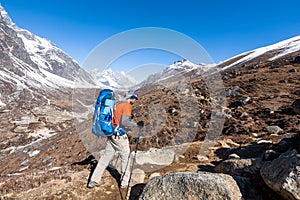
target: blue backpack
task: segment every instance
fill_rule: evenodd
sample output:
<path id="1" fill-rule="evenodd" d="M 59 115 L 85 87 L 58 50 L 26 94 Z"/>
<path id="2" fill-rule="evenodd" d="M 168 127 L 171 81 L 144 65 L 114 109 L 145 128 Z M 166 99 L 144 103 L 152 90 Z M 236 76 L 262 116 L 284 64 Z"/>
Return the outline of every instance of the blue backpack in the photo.
<path id="1" fill-rule="evenodd" d="M 115 95 L 113 91 L 109 89 L 102 89 L 99 94 L 95 105 L 94 116 L 93 120 L 92 131 L 95 135 L 100 136 L 124 135 L 126 132 L 125 130 L 120 128 L 119 126 L 115 127 L 114 127 L 112 122 L 113 118 L 113 114 L 115 106 Z"/>

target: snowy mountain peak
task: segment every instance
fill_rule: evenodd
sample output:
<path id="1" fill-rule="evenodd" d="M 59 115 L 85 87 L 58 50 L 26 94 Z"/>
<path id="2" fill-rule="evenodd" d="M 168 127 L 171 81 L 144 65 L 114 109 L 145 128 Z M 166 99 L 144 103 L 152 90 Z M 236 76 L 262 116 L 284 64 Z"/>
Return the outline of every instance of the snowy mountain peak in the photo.
<path id="1" fill-rule="evenodd" d="M 8 14 L 2 6 L 0 2 L 0 21 L 4 21 L 7 25 L 11 25 L 9 26 L 15 25 L 12 21 Z"/>
<path id="2" fill-rule="evenodd" d="M 162 76 L 171 76 L 177 73 L 184 72 L 186 72 L 200 68 L 206 66 L 203 64 L 197 64 L 193 63 L 190 61 L 186 59 L 182 59 L 184 60 L 176 61 L 171 65 L 163 70 L 164 71 L 160 73 L 164 75 Z"/>
<path id="3" fill-rule="evenodd" d="M 110 68 L 100 71 L 97 69 L 93 69 L 91 72 L 92 75 L 95 81 L 99 87 L 112 88 L 122 89 L 126 89 L 131 87 L 137 84 L 137 82 L 134 78 L 122 71 L 114 71 Z"/>
<path id="4" fill-rule="evenodd" d="M 190 72 L 190 71 L 201 68 L 203 70 L 212 66 L 215 66 L 213 65 L 196 64 L 186 59 L 184 59 L 182 60 L 176 61 L 172 64 L 164 69 L 163 71 L 150 75 L 146 80 L 139 84 L 141 86 L 142 86 L 167 80 L 168 79 L 174 77 L 179 74 L 184 73 Z"/>
<path id="5" fill-rule="evenodd" d="M 91 87 L 95 87 L 95 84 L 89 74 L 79 66 L 77 62 L 48 40 L 40 37 L 24 29 L 20 28 L 15 24 L 14 24 L 4 9 L 0 4 L 0 58 L 0 90 L 1 92 L 0 107 L 4 105 L 9 105 L 17 99 L 23 99 L 23 97 L 17 96 L 26 94 L 26 98 L 33 99 L 39 95 L 47 92 L 48 95 L 52 94 L 62 93 L 68 88 L 87 86 Z M 37 98 L 39 102 L 41 98 Z"/>
<path id="6" fill-rule="evenodd" d="M 202 65 L 198 65 L 193 63 L 186 59 L 182 59 L 184 60 L 176 61 L 171 65 L 165 69 L 165 71 L 174 70 L 172 69 L 181 71 L 184 70 L 192 70 L 197 68 L 201 66 Z"/>

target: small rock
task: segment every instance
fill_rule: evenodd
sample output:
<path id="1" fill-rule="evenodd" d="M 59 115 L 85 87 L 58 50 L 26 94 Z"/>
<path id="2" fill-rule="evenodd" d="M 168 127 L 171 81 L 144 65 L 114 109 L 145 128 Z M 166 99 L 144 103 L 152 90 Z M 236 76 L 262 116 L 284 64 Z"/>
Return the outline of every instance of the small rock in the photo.
<path id="1" fill-rule="evenodd" d="M 157 172 L 154 172 L 156 173 L 152 173 L 149 177 L 149 180 L 152 178 L 159 176 L 161 176 L 161 174 Z"/>
<path id="2" fill-rule="evenodd" d="M 258 134 L 256 133 L 251 133 L 252 136 L 256 138 L 258 137 Z"/>
<path id="3" fill-rule="evenodd" d="M 72 179 L 69 175 L 68 177 L 67 175 L 65 183 L 66 182 L 67 183 L 72 181 Z"/>
<path id="4" fill-rule="evenodd" d="M 207 161 L 210 159 L 206 156 L 201 155 L 197 155 L 197 159 L 202 162 Z"/>
<path id="5" fill-rule="evenodd" d="M 300 114 L 300 99 L 298 99 L 294 101 L 292 105 L 293 109 L 296 114 Z"/>
<path id="6" fill-rule="evenodd" d="M 296 71 L 298 70 L 294 68 L 288 71 L 291 73 L 298 72 Z"/>
<path id="7" fill-rule="evenodd" d="M 270 134 L 278 134 L 284 132 L 280 127 L 276 126 L 270 126 L 266 127 L 267 132 Z"/>
<path id="8" fill-rule="evenodd" d="M 224 141 L 218 141 L 221 145 L 222 148 L 232 148 Z"/>
<path id="9" fill-rule="evenodd" d="M 227 139 L 224 141 L 232 147 L 236 148 L 240 147 L 240 144 L 239 144 L 235 142 L 230 139 Z"/>
<path id="10" fill-rule="evenodd" d="M 175 154 L 174 162 L 175 160 L 175 162 L 179 162 L 180 159 L 184 159 L 185 157 L 186 156 L 182 155 Z"/>
<path id="11" fill-rule="evenodd" d="M 231 154 L 227 157 L 230 159 L 241 159 L 239 158 L 241 157 L 236 154 Z"/>
<path id="12" fill-rule="evenodd" d="M 241 118 L 245 118 L 249 116 L 249 114 L 245 112 L 243 112 L 240 117 Z"/>
<path id="13" fill-rule="evenodd" d="M 270 140 L 261 140 L 256 143 L 258 144 L 271 144 L 273 142 Z"/>
<path id="14" fill-rule="evenodd" d="M 143 183 L 144 181 L 145 176 L 145 172 L 143 170 L 139 169 L 134 169 L 131 176 L 131 180 L 130 184 L 131 186 L 136 184 Z"/>
<path id="15" fill-rule="evenodd" d="M 280 154 L 277 152 L 273 150 L 268 150 L 263 154 L 262 159 L 264 161 L 270 161 L 275 159 L 276 157 L 277 159 Z"/>

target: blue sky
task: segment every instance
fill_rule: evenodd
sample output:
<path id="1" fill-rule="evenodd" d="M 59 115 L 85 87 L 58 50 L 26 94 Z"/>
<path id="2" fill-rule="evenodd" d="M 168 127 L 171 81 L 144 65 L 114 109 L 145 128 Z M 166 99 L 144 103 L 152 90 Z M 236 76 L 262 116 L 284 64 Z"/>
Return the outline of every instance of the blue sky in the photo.
<path id="1" fill-rule="evenodd" d="M 161 27 L 177 31 L 190 37 L 199 43 L 208 53 L 215 63 L 219 62 L 246 51 L 272 44 L 285 39 L 300 35 L 300 14 L 299 10 L 300 0 L 271 1 L 257 0 L 248 1 L 232 0 L 212 0 L 208 1 L 194 0 L 187 1 L 169 0 L 153 0 L 149 1 L 135 0 L 119 1 L 109 0 L 87 0 L 83 1 L 51 0 L 0 0 L 2 5 L 17 25 L 51 41 L 77 61 L 81 65 L 89 54 L 97 45 L 115 34 L 131 29 L 145 27 Z M 130 55 L 125 63 L 135 65 L 152 62 L 167 64 L 171 64 L 177 56 L 151 52 L 153 55 L 138 54 L 137 58 Z"/>

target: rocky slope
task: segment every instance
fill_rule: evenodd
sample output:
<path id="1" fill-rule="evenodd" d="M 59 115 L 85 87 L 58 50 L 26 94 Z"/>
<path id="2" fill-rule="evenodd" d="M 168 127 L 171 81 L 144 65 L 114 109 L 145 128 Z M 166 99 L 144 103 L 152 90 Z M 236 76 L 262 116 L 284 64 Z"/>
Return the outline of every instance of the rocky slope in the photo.
<path id="1" fill-rule="evenodd" d="M 0 52 L 1 56 L 0 65 L 0 101 L 3 103 L 1 107 L 6 113 L 8 109 L 10 113 L 18 115 L 17 111 L 21 106 L 27 110 L 31 110 L 39 105 L 50 104 L 53 97 L 60 96 L 59 94 L 62 93 L 62 99 L 65 92 L 63 88 L 72 88 L 75 84 L 80 85 L 93 85 L 94 83 L 90 75 L 82 69 L 74 60 L 48 40 L 37 36 L 26 30 L 20 28 L 12 22 L 7 13 L 0 4 Z M 7 108 L 3 108 L 5 104 Z"/>
<path id="2" fill-rule="evenodd" d="M 135 199 L 142 194 L 144 184 L 153 176 L 179 172 L 192 172 L 207 171 L 217 176 L 220 172 L 228 174 L 236 181 L 243 199 L 300 199 L 295 195 L 299 189 L 297 179 L 299 175 L 299 135 L 300 131 L 299 116 L 298 90 L 300 65 L 293 54 L 273 61 L 263 60 L 248 65 L 238 66 L 221 71 L 227 105 L 222 111 L 225 122 L 222 130 L 222 134 L 213 141 L 206 140 L 212 116 L 212 105 L 215 101 L 210 98 L 203 76 L 186 73 L 184 77 L 186 81 L 179 82 L 145 87 L 139 90 L 142 97 L 139 105 L 135 107 L 135 120 L 143 119 L 146 123 L 144 137 L 139 146 L 139 150 L 150 150 L 154 147 L 172 150 L 175 154 L 171 163 L 166 163 L 166 158 L 152 162 L 148 159 L 147 163 L 137 160 L 136 164 L 144 173 L 138 173 L 137 177 L 145 177 L 132 186 L 129 199 Z M 80 130 L 71 125 L 67 126 L 66 121 L 53 121 L 47 117 L 41 120 L 52 128 L 54 137 L 49 137 L 37 143 L 22 147 L 11 148 L 12 144 L 6 144 L 2 151 L 1 175 L 4 179 L 1 183 L 1 194 L 2 198 L 37 199 L 118 199 L 124 196 L 124 192 L 119 190 L 117 181 L 118 173 L 112 168 L 105 172 L 104 177 L 105 184 L 98 188 L 90 190 L 85 187 L 91 170 L 95 166 L 96 146 L 91 150 L 86 147 L 86 138 L 92 143 L 96 141 L 88 129 L 89 125 L 82 124 Z M 270 163 L 279 163 L 278 168 L 285 162 L 280 159 L 291 156 L 288 174 L 295 174 L 285 180 L 296 180 L 293 187 L 282 186 L 271 179 L 272 175 L 277 173 Z M 133 150 L 135 147 L 133 129 L 131 140 Z M 70 99 L 58 102 L 59 106 L 65 105 Z M 37 133 L 33 122 L 31 126 L 32 134 Z M 146 188 L 154 187 L 149 191 L 155 191 L 154 186 L 150 185 Z M 199 117 L 194 117 L 194 109 Z M 185 101 L 189 96 L 192 102 Z M 140 151 L 137 154 L 142 156 L 144 152 Z M 71 117 L 69 123 L 73 122 Z M 161 167 L 157 165 L 164 163 Z M 192 119 L 193 123 L 188 124 Z"/>
<path id="3" fill-rule="evenodd" d="M 72 119 L 71 107 L 64 103 L 69 102 L 70 94 L 74 85 L 88 85 L 92 86 L 94 83 L 90 75 L 82 69 L 74 60 L 48 40 L 37 36 L 26 30 L 20 28 L 12 22 L 4 8 L 0 4 L 0 52 L 1 56 L 0 63 L 0 124 L 1 133 L 0 135 L 1 149 L 0 159 L 3 160 L 7 152 L 13 151 L 17 151 L 20 146 L 25 147 L 45 138 L 51 137 L 56 130 L 60 130 L 64 127 L 70 127 Z M 56 123 L 61 123 L 60 127 Z"/>

